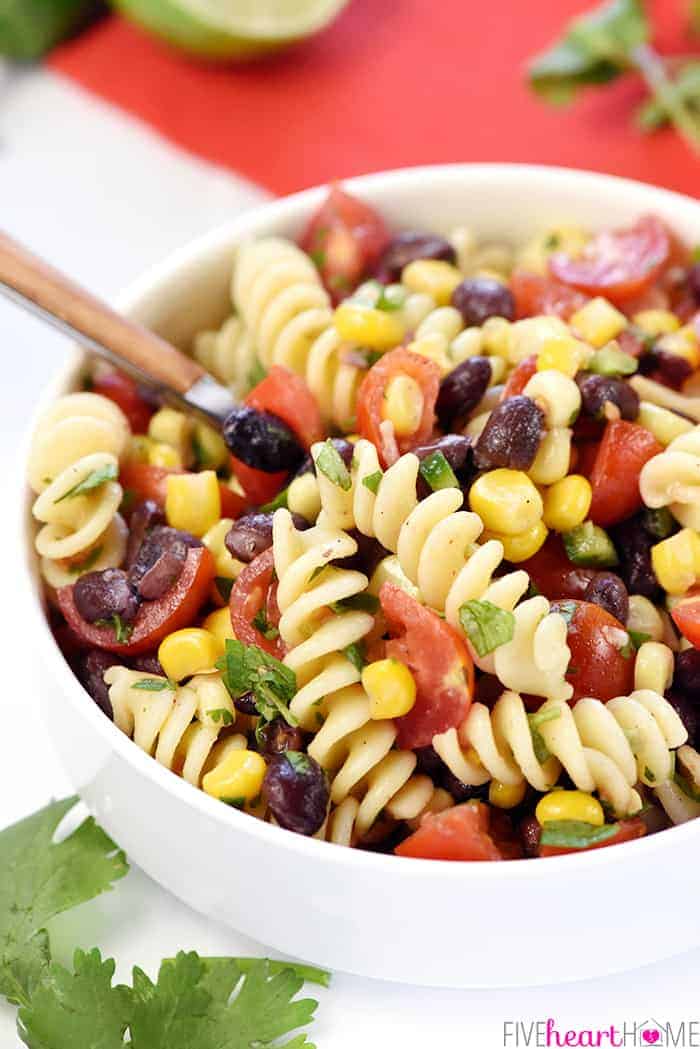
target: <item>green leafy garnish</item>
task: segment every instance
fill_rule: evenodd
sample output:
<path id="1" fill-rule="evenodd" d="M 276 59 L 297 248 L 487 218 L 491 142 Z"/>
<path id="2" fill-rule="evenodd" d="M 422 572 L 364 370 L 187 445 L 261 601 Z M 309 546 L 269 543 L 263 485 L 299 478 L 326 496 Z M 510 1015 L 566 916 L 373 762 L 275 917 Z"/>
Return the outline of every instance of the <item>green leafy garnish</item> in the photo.
<path id="1" fill-rule="evenodd" d="M 652 770 L 647 766 L 645 766 L 644 771 L 644 779 L 650 783 L 654 783 L 656 781 L 656 777 Z"/>
<path id="2" fill-rule="evenodd" d="M 288 499 L 289 487 L 288 487 L 281 490 L 274 498 L 274 499 L 260 507 L 260 512 L 271 513 L 280 508 L 288 508 Z"/>
<path id="3" fill-rule="evenodd" d="M 583 87 L 605 84 L 631 71 L 641 76 L 650 96 L 637 115 L 643 130 L 652 130 L 669 120 L 694 150 L 700 149 L 700 64 L 696 58 L 673 60 L 662 57 L 651 46 L 652 28 L 645 14 L 642 0 L 608 0 L 602 4 L 569 23 L 561 39 L 548 50 L 533 60 L 528 71 L 530 85 L 543 99 L 555 105 L 569 104 Z"/>
<path id="4" fill-rule="evenodd" d="M 157 692 L 168 690 L 177 690 L 177 684 L 170 679 L 156 678 L 144 678 L 134 683 L 131 687 L 138 690 Z"/>
<path id="5" fill-rule="evenodd" d="M 54 504 L 85 494 L 100 487 L 108 481 L 115 480 L 118 476 L 118 465 L 115 463 L 109 463 L 104 466 L 92 471 L 84 478 L 61 496 L 58 499 L 54 500 Z"/>
<path id="6" fill-rule="evenodd" d="M 584 849 L 608 840 L 616 835 L 620 824 L 606 824 L 598 826 L 579 820 L 547 821 L 543 826 L 540 838 L 540 845 L 564 848 Z"/>
<path id="7" fill-rule="evenodd" d="M 114 614 L 111 618 L 105 619 L 99 619 L 95 621 L 94 625 L 102 627 L 112 627 L 114 631 L 116 643 L 124 644 L 128 643 L 134 628 L 133 625 L 125 623 L 118 614 Z"/>
<path id="8" fill-rule="evenodd" d="M 561 711 L 555 707 L 551 707 L 532 714 L 527 715 L 532 739 L 534 752 L 537 759 L 540 764 L 544 764 L 552 756 L 540 731 L 539 730 L 541 725 L 550 721 L 555 720 L 561 717 Z"/>
<path id="9" fill-rule="evenodd" d="M 379 470 L 362 478 L 362 484 L 374 494 L 376 494 L 383 476 L 382 472 Z"/>
<path id="10" fill-rule="evenodd" d="M 419 469 L 420 474 L 433 491 L 452 487 L 459 488 L 459 482 L 443 453 L 438 450 L 425 457 L 421 462 Z"/>
<path id="11" fill-rule="evenodd" d="M 227 726 L 233 724 L 234 718 L 232 712 L 226 708 L 214 708 L 206 711 L 207 715 L 216 723 L 220 722 L 223 726 Z"/>
<path id="12" fill-rule="evenodd" d="M 407 295 L 406 289 L 400 284 L 389 285 L 385 287 L 380 284 L 380 289 L 379 294 L 374 304 L 377 309 L 389 312 L 397 311 L 402 308 L 405 303 Z"/>
<path id="13" fill-rule="evenodd" d="M 327 477 L 330 482 L 346 491 L 350 490 L 352 483 L 350 474 L 341 456 L 329 438 L 323 444 L 315 459 L 316 468 Z"/>
<path id="14" fill-rule="evenodd" d="M 256 357 L 247 375 L 247 384 L 252 388 L 256 386 L 266 378 L 267 374 L 266 370 L 257 357 Z"/>
<path id="15" fill-rule="evenodd" d="M 12 1002 L 27 1006 L 34 992 L 47 975 L 49 963 L 49 943 L 46 925 L 51 918 L 110 889 L 112 884 L 127 873 L 128 865 L 124 854 L 90 817 L 61 842 L 52 844 L 57 828 L 67 813 L 73 809 L 79 799 L 72 797 L 51 804 L 0 833 L 0 993 Z"/>
<path id="16" fill-rule="evenodd" d="M 226 577 L 217 576 L 214 581 L 217 590 L 223 600 L 228 603 L 234 582 L 234 580 Z"/>
<path id="17" fill-rule="evenodd" d="M 640 646 L 651 639 L 651 635 L 646 633 L 627 629 L 627 632 L 631 643 L 635 650 L 639 650 Z"/>
<path id="18" fill-rule="evenodd" d="M 349 610 L 354 610 L 365 611 L 371 614 L 375 614 L 379 607 L 379 601 L 377 597 L 367 592 L 363 592 L 332 603 L 328 607 L 336 614 L 341 614 Z"/>
<path id="19" fill-rule="evenodd" d="M 650 509 L 646 508 L 642 513 L 642 526 L 647 533 L 660 540 L 668 537 L 675 532 L 677 528 L 677 523 L 666 506 L 658 509 Z"/>
<path id="20" fill-rule="evenodd" d="M 279 635 L 279 631 L 274 625 L 270 624 L 267 618 L 267 614 L 265 609 L 261 608 L 256 614 L 252 620 L 252 624 L 262 635 L 267 640 L 275 640 Z"/>
<path id="21" fill-rule="evenodd" d="M 93 549 L 87 557 L 81 562 L 71 564 L 68 569 L 69 575 L 82 575 L 89 571 L 97 562 L 103 551 L 103 547 L 100 546 Z"/>
<path id="22" fill-rule="evenodd" d="M 614 345 L 608 345 L 594 353 L 586 367 L 588 371 L 605 376 L 625 376 L 634 374 L 639 366 L 637 360 Z"/>
<path id="23" fill-rule="evenodd" d="M 499 646 L 512 640 L 514 634 L 515 620 L 513 613 L 500 608 L 489 601 L 479 600 L 471 600 L 464 603 L 459 610 L 460 622 L 477 654 L 482 657 L 493 651 Z"/>
<path id="24" fill-rule="evenodd" d="M 296 726 L 298 722 L 287 706 L 297 692 L 296 674 L 276 658 L 254 645 L 246 645 L 236 639 L 226 639 L 225 654 L 215 665 L 221 671 L 223 681 L 233 699 L 252 692 L 260 718 L 259 729 L 280 715 L 291 726 Z"/>
<path id="25" fill-rule="evenodd" d="M 364 647 L 361 642 L 357 642 L 343 648 L 343 653 L 360 674 L 366 663 L 364 655 Z"/>
<path id="26" fill-rule="evenodd" d="M 595 567 L 615 567 L 619 561 L 613 542 L 605 531 L 599 526 L 590 521 L 586 521 L 571 530 L 562 534 L 562 539 L 568 559 L 574 564 L 582 566 Z"/>
<path id="27" fill-rule="evenodd" d="M 298 774 L 303 775 L 308 773 L 312 767 L 309 757 L 304 753 L 300 751 L 293 751 L 289 750 L 285 752 L 286 760 Z"/>

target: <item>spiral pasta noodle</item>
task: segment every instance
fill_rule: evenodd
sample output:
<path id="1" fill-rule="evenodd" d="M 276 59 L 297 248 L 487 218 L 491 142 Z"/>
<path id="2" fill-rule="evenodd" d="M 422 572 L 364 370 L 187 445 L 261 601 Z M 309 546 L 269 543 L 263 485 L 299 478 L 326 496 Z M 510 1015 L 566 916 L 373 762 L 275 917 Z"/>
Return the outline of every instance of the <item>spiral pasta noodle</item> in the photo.
<path id="1" fill-rule="evenodd" d="M 643 806 L 635 785 L 639 779 L 649 787 L 657 787 L 670 779 L 673 771 L 672 752 L 686 741 L 687 733 L 675 710 L 661 695 L 649 689 L 641 689 L 605 703 L 591 698 L 582 698 L 571 708 L 565 702 L 547 701 L 534 717 L 549 754 L 543 762 L 537 756 L 527 711 L 519 694 L 513 691 L 504 692 L 491 711 L 481 703 L 474 703 L 462 726 L 435 737 L 433 746 L 450 769 L 463 783 L 479 785 L 493 779 L 508 785 L 517 785 L 525 781 L 541 793 L 551 790 L 564 769 L 578 789 L 590 793 L 596 790 L 618 816 L 632 815 Z"/>
<path id="2" fill-rule="evenodd" d="M 245 735 L 228 736 L 216 752 L 214 748 L 224 726 L 234 724 L 236 713 L 231 698 L 218 673 L 196 675 L 185 685 L 173 688 L 165 678 L 120 666 L 114 666 L 105 671 L 104 680 L 108 686 L 115 724 L 145 752 L 195 786 L 200 786 L 203 774 L 220 761 L 230 749 L 243 749 L 247 746 Z M 165 686 L 156 691 L 134 687 L 144 680 Z"/>
<path id="3" fill-rule="evenodd" d="M 556 370 L 544 370 L 534 373 L 522 392 L 541 406 L 545 414 L 546 430 L 528 474 L 536 484 L 550 485 L 564 478 L 570 469 L 572 432 L 571 425 L 581 407 L 581 395 L 577 385 L 571 378 Z"/>
<path id="4" fill-rule="evenodd" d="M 257 359 L 257 352 L 252 336 L 239 317 L 231 316 L 226 320 L 218 331 L 205 330 L 196 336 L 194 343 L 193 356 L 217 380 L 229 386 L 236 397 L 242 397 L 252 384 L 250 378 Z"/>
<path id="5" fill-rule="evenodd" d="M 700 531 L 700 424 L 690 431 L 675 438 L 663 452 L 649 460 L 642 469 L 639 482 L 641 494 L 645 505 L 653 509 L 667 507 L 681 525 Z"/>

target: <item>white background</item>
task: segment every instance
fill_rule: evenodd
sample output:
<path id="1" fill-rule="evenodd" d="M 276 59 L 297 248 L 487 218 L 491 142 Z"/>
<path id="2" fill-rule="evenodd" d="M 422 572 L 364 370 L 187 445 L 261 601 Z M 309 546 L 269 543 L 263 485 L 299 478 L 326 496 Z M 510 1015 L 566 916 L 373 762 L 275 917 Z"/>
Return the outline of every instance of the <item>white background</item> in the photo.
<path id="1" fill-rule="evenodd" d="M 176 246 L 265 197 L 259 190 L 177 151 L 129 119 L 87 97 L 52 74 L 28 73 L 0 78 L 0 196 L 3 227 L 99 293 L 110 295 Z M 489 1049 L 503 1046 L 503 1021 L 556 1018 L 559 1027 L 602 1027 L 645 1020 L 650 1015 L 663 1022 L 697 1018 L 700 951 L 626 975 L 562 987 L 488 992 L 444 992 L 397 986 L 335 975 L 331 992 L 319 991 L 320 1006 L 312 1037 L 321 1049 L 385 1046 L 401 1038 L 404 1048 L 450 1045 Z M 32 640 L 16 610 L 14 573 L 18 559 L 14 531 L 19 496 L 19 443 L 40 387 L 60 363 L 67 344 L 0 299 L 2 388 L 0 482 L 5 488 L 0 539 L 4 566 L 0 608 L 3 671 L 0 688 L 0 827 L 71 791 L 69 781 L 56 763 L 35 710 L 36 690 L 53 687 L 37 665 Z M 155 974 L 160 959 L 186 947 L 204 954 L 265 954 L 263 947 L 199 917 L 160 889 L 139 871 L 133 870 L 116 891 L 57 921 L 54 939 L 56 953 L 67 959 L 75 946 L 98 946 L 118 959 L 117 977 L 126 978 L 133 963 Z M 630 884 L 629 925 L 642 924 L 655 899 L 644 898 Z M 0 1049 L 16 1047 L 13 1009 L 0 1005 Z M 570 900 L 584 922 L 596 903 L 594 890 L 588 898 Z M 465 942 L 464 951 L 479 951 L 479 943 Z M 464 907 L 479 907 L 481 901 L 464 898 Z"/>

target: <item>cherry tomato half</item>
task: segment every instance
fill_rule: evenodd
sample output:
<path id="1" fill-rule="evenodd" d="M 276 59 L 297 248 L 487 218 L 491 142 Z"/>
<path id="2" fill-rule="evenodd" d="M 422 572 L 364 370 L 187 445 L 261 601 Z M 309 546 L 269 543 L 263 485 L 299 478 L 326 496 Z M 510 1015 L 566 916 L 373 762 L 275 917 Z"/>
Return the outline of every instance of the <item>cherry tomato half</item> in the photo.
<path id="1" fill-rule="evenodd" d="M 582 598 L 589 583 L 598 574 L 596 569 L 576 566 L 568 559 L 560 536 L 551 532 L 545 543 L 536 554 L 520 566 L 527 571 L 531 581 L 540 592 L 551 601 L 560 598 Z"/>
<path id="2" fill-rule="evenodd" d="M 580 256 L 572 257 L 563 252 L 552 254 L 549 264 L 551 273 L 557 280 L 591 295 L 603 295 L 614 303 L 621 304 L 639 295 L 652 285 L 668 260 L 671 246 L 668 233 L 663 223 L 655 215 L 641 217 L 633 226 L 626 229 L 601 232 L 588 243 Z"/>
<path id="3" fill-rule="evenodd" d="M 639 479 L 642 468 L 649 459 L 662 452 L 663 448 L 646 428 L 623 420 L 614 420 L 607 424 L 590 476 L 593 495 L 589 514 L 592 521 L 604 527 L 615 524 L 634 514 L 643 505 L 639 489 Z"/>
<path id="4" fill-rule="evenodd" d="M 671 615 L 676 625 L 681 632 L 696 648 L 700 648 L 700 589 L 693 589 L 672 609 Z"/>
<path id="5" fill-rule="evenodd" d="M 280 636 L 276 632 L 279 621 L 279 612 L 276 602 L 276 585 L 274 581 L 274 568 L 273 549 L 269 548 L 257 557 L 243 569 L 232 587 L 230 599 L 230 611 L 232 627 L 236 638 L 246 644 L 255 645 L 279 659 L 283 658 L 286 648 Z M 252 621 L 264 609 L 267 625 L 277 636 L 266 637 Z"/>
<path id="6" fill-rule="evenodd" d="M 455 861 L 497 861 L 520 858 L 523 854 L 511 834 L 502 835 L 503 828 L 497 814 L 486 805 L 478 802 L 467 802 L 435 814 L 425 814 L 417 830 L 396 847 L 395 854 L 406 857 Z"/>
<path id="7" fill-rule="evenodd" d="M 553 602 L 551 611 L 561 613 L 567 621 L 567 643 L 571 653 L 566 679 L 574 688 L 572 702 L 584 696 L 598 699 L 604 702 L 621 695 L 627 695 L 634 689 L 634 670 L 635 658 L 630 644 L 625 641 L 626 636 L 622 624 L 601 606 L 582 600 L 568 599 Z"/>
<path id="8" fill-rule="evenodd" d="M 633 818 L 620 821 L 615 835 L 602 842 L 583 848 L 571 848 L 539 845 L 538 855 L 542 857 L 557 856 L 569 854 L 577 854 L 611 846 L 616 845 L 643 837 L 646 833 L 646 826 L 642 818 Z"/>
<path id="9" fill-rule="evenodd" d="M 207 598 L 210 586 L 216 574 L 215 563 L 209 550 L 203 546 L 189 549 L 181 575 L 174 585 L 159 599 L 145 602 L 141 605 L 133 623 L 133 629 L 127 643 L 116 643 L 113 626 L 99 626 L 83 619 L 75 604 L 72 584 L 61 588 L 57 591 L 58 604 L 70 628 L 86 645 L 125 655 L 136 655 L 155 648 L 166 635 L 191 624 Z"/>
<path id="10" fill-rule="evenodd" d="M 543 315 L 557 316 L 567 320 L 588 301 L 588 297 L 573 288 L 554 279 L 550 276 L 543 276 L 523 270 L 515 270 L 510 279 L 510 287 L 515 299 L 517 319 Z"/>
<path id="11" fill-rule="evenodd" d="M 409 375 L 420 387 L 423 398 L 422 415 L 417 429 L 413 434 L 397 438 L 397 446 L 400 454 L 426 442 L 431 436 L 435 422 L 435 406 L 440 384 L 440 369 L 436 363 L 404 348 L 400 347 L 387 353 L 369 369 L 359 389 L 357 411 L 357 428 L 359 433 L 374 444 L 384 465 L 390 465 L 390 460 L 387 456 L 381 429 L 383 404 L 386 390 L 391 380 L 399 375 Z"/>
<path id="12" fill-rule="evenodd" d="M 150 420 L 155 410 L 139 393 L 138 385 L 134 379 L 124 373 L 116 371 L 109 371 L 99 375 L 95 379 L 93 385 L 93 392 L 108 398 L 118 405 L 127 417 L 132 433 L 143 434 L 147 432 Z"/>
<path id="13" fill-rule="evenodd" d="M 434 612 L 424 607 L 398 586 L 387 582 L 380 588 L 379 599 L 393 638 L 386 643 L 386 655 L 402 662 L 410 668 L 416 683 L 417 696 L 415 705 L 409 713 L 396 719 L 398 747 L 406 749 L 430 745 L 434 735 L 461 724 L 468 712 L 474 693 L 474 666 L 466 644 L 454 629 Z"/>
<path id="14" fill-rule="evenodd" d="M 312 218 L 300 240 L 300 245 L 316 262 L 325 286 L 336 302 L 348 294 L 373 267 L 389 240 L 389 233 L 383 219 L 375 209 L 345 191 L 338 184 L 332 184 L 326 199 Z"/>

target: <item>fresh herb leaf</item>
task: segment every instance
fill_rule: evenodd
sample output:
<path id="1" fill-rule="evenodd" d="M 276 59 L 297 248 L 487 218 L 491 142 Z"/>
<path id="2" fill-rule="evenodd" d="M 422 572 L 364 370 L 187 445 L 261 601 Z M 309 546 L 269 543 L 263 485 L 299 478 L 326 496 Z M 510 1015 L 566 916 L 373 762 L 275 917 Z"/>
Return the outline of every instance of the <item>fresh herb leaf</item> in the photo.
<path id="1" fill-rule="evenodd" d="M 322 270 L 326 261 L 326 252 L 320 249 L 309 251 L 309 256 L 317 269 Z"/>
<path id="2" fill-rule="evenodd" d="M 537 728 L 543 724 L 547 723 L 554 720 L 558 720 L 561 716 L 561 710 L 554 706 L 550 707 L 546 707 L 534 713 L 528 715 L 528 719 L 531 726 Z"/>
<path id="3" fill-rule="evenodd" d="M 615 836 L 619 828 L 617 823 L 597 826 L 578 820 L 547 821 L 543 826 L 540 839 L 541 845 L 565 848 L 585 849 L 593 845 L 599 844 Z"/>
<path id="4" fill-rule="evenodd" d="M 287 750 L 285 754 L 286 759 L 296 773 L 303 775 L 307 774 L 311 768 L 311 763 L 308 757 L 304 752 Z"/>
<path id="5" fill-rule="evenodd" d="M 438 450 L 427 456 L 421 461 L 419 469 L 420 474 L 433 491 L 451 487 L 460 488 L 459 482 L 443 453 Z"/>
<path id="6" fill-rule="evenodd" d="M 651 635 L 649 634 L 628 629 L 627 632 L 630 640 L 635 650 L 639 650 L 640 646 L 651 639 Z"/>
<path id="7" fill-rule="evenodd" d="M 380 285 L 380 289 L 379 294 L 375 302 L 375 308 L 384 311 L 391 312 L 399 310 L 404 306 L 407 295 L 406 289 L 400 284 L 395 284 L 386 286 Z"/>
<path id="8" fill-rule="evenodd" d="M 287 706 L 296 693 L 296 674 L 273 656 L 254 645 L 246 645 L 236 639 L 226 639 L 225 654 L 215 665 L 222 673 L 222 679 L 231 696 L 235 699 L 251 691 L 261 720 L 260 728 L 281 715 L 288 724 L 295 726 L 298 722 Z"/>
<path id="9" fill-rule="evenodd" d="M 51 918 L 110 889 L 112 884 L 127 873 L 128 867 L 125 856 L 90 817 L 61 842 L 52 844 L 57 828 L 63 819 L 74 807 L 78 799 L 71 797 L 51 804 L 0 833 L 0 993 L 12 1002 L 26 1006 L 40 982 L 46 977 L 49 961 L 49 944 L 45 926 Z"/>
<path id="10" fill-rule="evenodd" d="M 68 569 L 70 575 L 81 575 L 89 571 L 97 562 L 103 551 L 103 547 L 100 546 L 93 549 L 87 557 L 81 562 L 71 564 Z"/>
<path id="11" fill-rule="evenodd" d="M 647 766 L 645 766 L 644 771 L 644 777 L 649 783 L 653 783 L 656 781 L 656 777 L 652 770 Z"/>
<path id="12" fill-rule="evenodd" d="M 489 601 L 471 600 L 464 603 L 459 610 L 460 623 L 467 634 L 475 650 L 480 657 L 487 655 L 501 645 L 512 640 L 514 634 L 515 620 L 513 613 L 503 610 Z"/>
<path id="13" fill-rule="evenodd" d="M 382 472 L 379 470 L 362 478 L 362 484 L 374 494 L 376 494 L 383 476 Z"/>
<path id="14" fill-rule="evenodd" d="M 543 724 L 561 717 L 561 711 L 555 707 L 551 707 L 528 715 L 528 722 L 530 729 L 533 745 L 533 749 L 538 762 L 542 764 L 549 760 L 552 756 L 540 731 L 540 726 Z"/>
<path id="15" fill-rule="evenodd" d="M 330 439 L 327 439 L 323 444 L 315 459 L 316 468 L 327 477 L 330 482 L 347 492 L 351 489 L 352 483 L 350 474 L 342 458 Z"/>
<path id="16" fill-rule="evenodd" d="M 125 513 L 131 510 L 135 503 L 137 498 L 136 492 L 132 489 L 127 488 L 123 490 L 123 494 L 119 509 L 120 513 Z"/>
<path id="17" fill-rule="evenodd" d="M 343 653 L 356 669 L 361 674 L 366 662 L 364 655 L 364 645 L 360 642 L 356 642 L 343 648 Z"/>
<path id="18" fill-rule="evenodd" d="M 363 592 L 332 603 L 329 606 L 335 614 L 341 614 L 346 611 L 353 610 L 365 611 L 371 614 L 375 614 L 379 607 L 379 601 L 377 597 L 367 592 Z"/>
<path id="19" fill-rule="evenodd" d="M 221 722 L 223 726 L 228 726 L 234 723 L 234 718 L 232 712 L 226 708 L 214 708 L 206 711 L 207 715 L 216 723 Z"/>
<path id="20" fill-rule="evenodd" d="M 108 481 L 115 480 L 118 476 L 118 464 L 111 462 L 100 468 L 92 471 L 83 479 L 53 502 L 57 504 L 65 500 L 77 497 L 100 487 Z"/>
<path id="21" fill-rule="evenodd" d="M 125 623 L 118 614 L 114 614 L 110 619 L 99 619 L 95 621 L 94 625 L 102 627 L 112 627 L 114 631 L 116 643 L 124 644 L 128 643 L 134 628 L 133 625 Z"/>
<path id="22" fill-rule="evenodd" d="M 288 508 L 288 499 L 289 487 L 288 487 L 281 490 L 274 499 L 260 507 L 260 512 L 271 513 L 280 508 Z"/>
<path id="23" fill-rule="evenodd" d="M 235 808 L 239 810 L 243 810 L 245 806 L 246 800 L 245 796 L 229 797 L 222 797 L 220 800 L 231 807 Z"/>
<path id="24" fill-rule="evenodd" d="M 664 507 L 655 510 L 649 509 L 645 509 L 642 514 L 642 525 L 645 531 L 653 537 L 661 540 L 667 538 L 676 531 L 677 527 L 676 522 L 668 508 Z"/>
<path id="25" fill-rule="evenodd" d="M 279 635 L 279 631 L 274 625 L 270 624 L 267 618 L 267 614 L 265 609 L 261 608 L 257 613 L 252 620 L 252 624 L 263 636 L 267 640 L 275 640 Z"/>
<path id="26" fill-rule="evenodd" d="M 309 584 L 317 579 L 328 567 L 328 563 L 322 563 L 324 564 L 317 565 L 312 571 L 309 577 L 308 582 Z"/>
<path id="27" fill-rule="evenodd" d="M 234 582 L 234 580 L 226 577 L 217 576 L 214 581 L 217 590 L 223 600 L 228 603 Z"/>
<path id="28" fill-rule="evenodd" d="M 697 112 L 700 106 L 700 62 L 691 60 L 677 69 L 671 83 L 674 97 L 690 110 Z M 637 110 L 637 121 L 640 128 L 644 131 L 653 131 L 673 121 L 673 113 L 668 107 L 668 95 L 655 94 Z"/>
<path id="29" fill-rule="evenodd" d="M 168 690 L 176 691 L 178 685 L 170 679 L 154 678 L 144 678 L 134 683 L 131 687 L 138 690 L 157 692 Z"/>
<path id="30" fill-rule="evenodd" d="M 256 357 L 247 375 L 247 383 L 251 388 L 256 386 L 266 378 L 267 374 L 266 370 L 259 360 Z"/>

